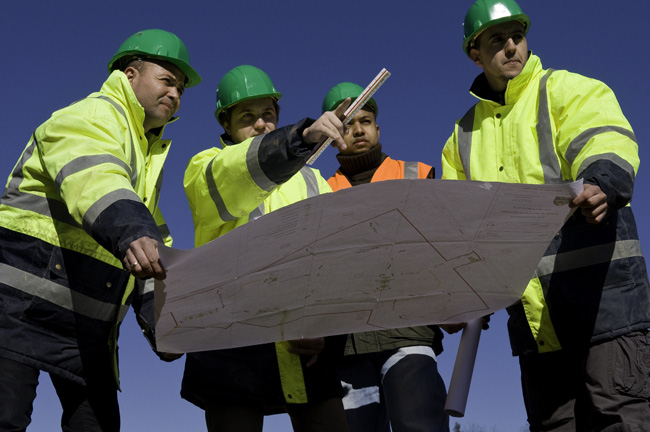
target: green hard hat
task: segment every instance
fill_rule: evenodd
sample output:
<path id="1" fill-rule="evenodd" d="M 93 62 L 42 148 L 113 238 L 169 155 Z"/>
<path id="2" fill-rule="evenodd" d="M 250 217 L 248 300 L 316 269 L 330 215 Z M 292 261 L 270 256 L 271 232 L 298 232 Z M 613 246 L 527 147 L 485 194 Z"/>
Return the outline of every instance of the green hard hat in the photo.
<path id="1" fill-rule="evenodd" d="M 348 82 L 343 82 L 338 84 L 331 89 L 329 91 L 325 97 L 322 104 L 322 112 L 331 111 L 335 109 L 346 99 L 349 97 L 353 101 L 359 96 L 360 96 L 364 89 L 360 86 L 354 83 Z M 375 101 L 372 97 L 366 104 L 371 108 L 376 117 L 378 113 L 378 108 Z"/>
<path id="2" fill-rule="evenodd" d="M 224 110 L 240 102 L 252 99 L 273 98 L 277 101 L 282 97 L 282 93 L 278 92 L 275 88 L 272 82 L 266 73 L 257 67 L 249 65 L 240 65 L 227 72 L 218 84 L 215 117 L 219 120 L 219 114 Z"/>
<path id="3" fill-rule="evenodd" d="M 198 84 L 202 81 L 201 77 L 190 65 L 190 61 L 189 54 L 185 45 L 180 38 L 173 33 L 158 29 L 150 29 L 138 32 L 128 38 L 121 44 L 116 53 L 111 59 L 108 64 L 109 73 L 114 70 L 124 68 L 127 62 L 139 57 L 144 59 L 149 58 L 161 59 L 175 65 L 185 74 L 187 81 L 184 87 L 188 88 Z"/>
<path id="4" fill-rule="evenodd" d="M 510 21 L 520 21 L 524 27 L 524 35 L 526 35 L 530 26 L 530 21 L 528 16 L 524 14 L 519 5 L 513 0 L 476 0 L 467 12 L 463 25 L 464 31 L 463 50 L 469 57 L 470 47 L 479 34 L 487 28 L 491 26 Z"/>

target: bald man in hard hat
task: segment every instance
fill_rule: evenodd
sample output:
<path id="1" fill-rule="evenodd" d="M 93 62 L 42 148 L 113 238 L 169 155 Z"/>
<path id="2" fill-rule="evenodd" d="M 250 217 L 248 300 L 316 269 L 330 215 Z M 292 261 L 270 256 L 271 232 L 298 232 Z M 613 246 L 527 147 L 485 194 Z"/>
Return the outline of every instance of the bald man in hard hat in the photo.
<path id="1" fill-rule="evenodd" d="M 195 230 L 195 246 L 200 246 L 261 216 L 296 202 L 332 190 L 317 170 L 305 167 L 306 162 L 323 139 L 332 138 L 337 148 L 346 148 L 340 118 L 350 102 L 333 112 L 326 112 L 317 120 L 304 119 L 293 125 L 277 128 L 279 109 L 278 102 L 282 95 L 264 71 L 251 65 L 241 65 L 230 70 L 218 84 L 216 116 L 225 133 L 221 137 L 221 148 L 210 148 L 193 157 L 185 171 L 184 186 L 192 212 Z M 341 356 L 344 337 L 325 337 L 187 354 L 181 396 L 205 410 L 208 432 L 262 432 L 264 415 L 287 411 L 296 432 L 344 432 L 348 430 L 341 400 L 342 390 L 334 362 Z"/>
<path id="2" fill-rule="evenodd" d="M 510 317 L 508 325 L 513 353 L 519 357 L 524 399 L 531 431 L 616 431 L 648 430 L 650 421 L 650 285 L 630 203 L 639 162 L 636 138 L 613 93 L 604 83 L 562 70 L 543 69 L 540 58 L 528 51 L 527 36 L 532 22 L 514 0 L 477 0 L 465 16 L 463 51 L 483 71 L 474 81 L 471 91 L 479 100 L 457 124 L 443 151 L 443 179 L 549 184 L 583 180 L 583 190 L 569 204 L 576 210 L 551 242 L 520 302 L 508 308 Z"/>
<path id="3" fill-rule="evenodd" d="M 121 321 L 132 300 L 142 328 L 155 346 L 152 329 L 151 291 L 143 295 L 135 289 L 134 277 L 164 279 L 166 272 L 158 257 L 158 242 L 172 243 L 157 205 L 164 161 L 171 141 L 162 139 L 163 130 L 179 108 L 184 89 L 200 83 L 202 79 L 191 66 L 186 46 L 175 34 L 153 28 L 136 33 L 123 43 L 108 64 L 110 75 L 99 91 L 55 113 L 34 132 L 10 176 L 0 202 L 0 369 L 0 431 L 25 430 L 29 424 L 40 371 L 48 372 L 63 408 L 61 427 L 67 431 L 119 431 L 116 336 Z"/>

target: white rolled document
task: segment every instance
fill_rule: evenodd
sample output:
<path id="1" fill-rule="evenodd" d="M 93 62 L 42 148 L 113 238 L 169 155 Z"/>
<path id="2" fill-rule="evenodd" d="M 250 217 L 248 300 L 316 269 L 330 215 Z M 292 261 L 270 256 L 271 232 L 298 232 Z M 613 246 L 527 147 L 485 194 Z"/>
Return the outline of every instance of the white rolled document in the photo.
<path id="1" fill-rule="evenodd" d="M 463 417 L 464 415 L 474 366 L 481 332 L 482 326 L 482 317 L 469 322 L 463 330 L 459 345 L 445 406 L 445 412 L 449 415 L 455 417 Z"/>

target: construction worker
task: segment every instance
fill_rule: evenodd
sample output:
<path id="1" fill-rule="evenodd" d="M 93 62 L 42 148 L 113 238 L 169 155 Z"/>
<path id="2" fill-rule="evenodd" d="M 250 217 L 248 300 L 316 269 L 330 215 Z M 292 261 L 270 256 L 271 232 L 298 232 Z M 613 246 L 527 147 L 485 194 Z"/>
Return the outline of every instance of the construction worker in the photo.
<path id="1" fill-rule="evenodd" d="M 519 356 L 524 399 L 531 431 L 606 430 L 647 430 L 650 423 L 650 335 L 650 286 L 630 203 L 639 160 L 636 138 L 612 91 L 602 82 L 563 70 L 543 69 L 540 58 L 529 51 L 526 38 L 531 21 L 514 0 L 478 0 L 470 7 L 465 18 L 463 48 L 468 57 L 484 71 L 473 82 L 470 92 L 480 100 L 458 122 L 442 153 L 443 178 L 450 179 L 535 184 L 550 184 L 584 180 L 583 190 L 569 205 L 577 210 L 552 240 L 520 302 L 508 308 L 510 341 L 514 355 Z"/>
<path id="2" fill-rule="evenodd" d="M 110 75 L 98 92 L 56 112 L 35 130 L 9 178 L 0 203 L 0 402 L 0 430 L 24 430 L 29 425 L 40 370 L 49 373 L 63 407 L 62 428 L 68 431 L 119 431 L 118 393 L 116 340 L 120 324 L 132 300 L 140 323 L 152 342 L 151 320 L 141 307 L 145 303 L 151 311 L 152 292 L 145 294 L 134 291 L 134 277 L 164 279 L 165 270 L 159 260 L 157 243 L 172 243 L 157 205 L 163 165 L 171 142 L 161 138 L 164 128 L 179 108 L 183 89 L 199 84 L 202 79 L 190 65 L 186 46 L 175 34 L 153 28 L 136 33 L 123 43 L 108 64 Z"/>
<path id="3" fill-rule="evenodd" d="M 382 432 L 449 431 L 449 420 L 444 411 L 446 389 L 437 367 L 436 355 L 442 352 L 442 332 L 436 325 L 358 333 L 347 335 L 343 360 L 338 369 L 345 393 L 343 401 L 348 424 L 353 432 Z M 340 166 L 328 183 L 335 191 L 366 183 L 398 179 L 417 179 L 434 178 L 434 168 L 421 162 L 406 162 L 392 159 L 382 152 L 382 146 L 379 140 L 380 130 L 376 122 L 378 106 L 372 97 L 357 113 L 346 126 L 344 139 L 348 147 L 336 156 Z M 332 111 L 348 98 L 353 101 L 363 93 L 363 88 L 351 82 L 342 82 L 333 87 L 323 99 L 322 112 Z"/>
<path id="4" fill-rule="evenodd" d="M 339 120 L 348 104 L 335 112 L 327 112 L 316 121 L 305 119 L 293 125 L 277 129 L 280 93 L 276 89 L 266 73 L 254 66 L 242 65 L 232 69 L 221 79 L 217 91 L 217 106 L 215 115 L 225 132 L 221 137 L 221 147 L 205 150 L 192 158 L 185 172 L 184 185 L 193 215 L 196 247 L 200 246 L 258 217 L 293 203 L 331 190 L 317 170 L 305 167 L 305 163 L 321 140 L 332 138 L 338 147 L 345 148 L 342 124 Z M 287 411 L 295 431 L 348 431 L 341 400 L 342 390 L 334 363 L 342 351 L 342 337 L 327 337 L 187 354 L 181 396 L 205 410 L 208 431 L 262 432 L 264 415 Z"/>

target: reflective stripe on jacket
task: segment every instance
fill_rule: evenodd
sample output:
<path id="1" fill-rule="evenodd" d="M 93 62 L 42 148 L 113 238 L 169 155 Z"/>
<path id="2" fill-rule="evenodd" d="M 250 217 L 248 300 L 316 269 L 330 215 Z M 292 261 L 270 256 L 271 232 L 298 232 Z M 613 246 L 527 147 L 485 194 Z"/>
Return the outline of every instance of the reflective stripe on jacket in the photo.
<path id="1" fill-rule="evenodd" d="M 582 178 L 587 184 L 596 184 L 608 195 L 608 217 L 599 225 L 588 224 L 577 211 L 552 241 L 520 303 L 510 308 L 509 330 L 514 353 L 545 352 L 606 340 L 650 325 L 650 294 L 646 269 L 629 203 L 639 162 L 636 138 L 612 91 L 602 82 L 564 71 L 543 70 L 540 59 L 532 54 L 522 72 L 508 83 L 504 105 L 480 97 L 479 91 L 482 75 L 474 82 L 473 94 L 481 100 L 457 123 L 453 134 L 444 147 L 442 161 L 444 179 L 454 179 L 536 184 L 567 182 Z"/>
<path id="2" fill-rule="evenodd" d="M 364 332 L 348 335 L 345 348 L 344 355 L 351 355 L 373 353 L 410 346 L 430 346 L 434 347 L 435 354 L 440 354 L 442 350 L 442 344 L 443 334 L 437 326 L 419 326 L 396 329 Z M 424 179 L 428 177 L 433 167 L 420 162 L 407 162 L 393 159 L 386 157 L 374 173 L 370 182 L 400 179 Z M 353 187 L 340 169 L 327 180 L 333 191 Z"/>
<path id="3" fill-rule="evenodd" d="M 283 207 L 322 193 L 332 191 L 317 169 L 303 167 L 312 150 L 305 150 L 299 157 L 293 154 L 301 141 L 299 130 L 307 126 L 305 120 L 297 125 L 281 128 L 268 134 L 250 138 L 238 144 L 233 144 L 222 139 L 222 149 L 212 148 L 199 153 L 190 160 L 185 172 L 184 185 L 194 221 L 196 248 L 258 217 Z M 307 403 L 307 391 L 300 356 L 289 352 L 287 342 L 275 343 L 282 390 L 287 403 Z M 196 370 L 186 371 L 183 385 L 184 397 L 194 401 L 193 390 L 206 383 L 199 383 L 192 377 L 209 376 L 209 369 L 219 368 L 220 351 L 198 354 L 188 353 L 188 363 Z M 197 369 L 206 368 L 205 374 Z"/>
<path id="4" fill-rule="evenodd" d="M 419 162 L 407 162 L 398 160 L 394 160 L 389 157 L 387 157 L 378 168 L 373 175 L 371 182 L 395 179 L 416 179 L 418 178 L 425 179 L 433 167 Z M 334 176 L 330 177 L 327 181 L 333 191 L 347 188 L 352 186 L 349 181 L 339 169 Z"/>
<path id="5" fill-rule="evenodd" d="M 274 139 L 275 134 L 254 137 L 235 145 L 222 141 L 223 149 L 213 148 L 201 152 L 191 159 L 185 171 L 184 182 L 185 191 L 191 208 L 195 231 L 195 246 L 198 247 L 262 215 L 299 201 L 331 190 L 317 170 L 304 167 L 304 160 L 298 158 L 294 161 L 283 164 L 293 164 L 293 171 L 280 166 L 262 169 L 261 165 L 268 166 L 277 163 L 265 162 L 263 158 L 272 159 L 267 153 L 268 146 L 262 146 L 262 141 Z M 281 133 L 283 128 L 276 132 Z"/>
<path id="6" fill-rule="evenodd" d="M 55 113 L 35 131 L 8 179 L 0 204 L 0 296 L 2 302 L 0 355 L 22 362 L 82 383 L 89 358 L 78 357 L 111 355 L 109 347 L 114 350 L 117 328 L 130 303 L 133 281 L 123 269 L 121 260 L 130 242 L 143 235 L 160 240 L 167 231 L 164 220 L 157 207 L 163 165 L 171 141 L 159 139 L 163 129 L 145 135 L 143 128 L 144 113 L 124 73 L 117 71 L 112 73 L 99 91 Z M 168 234 L 164 236 L 166 244 L 172 245 Z"/>

